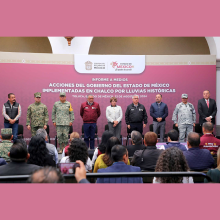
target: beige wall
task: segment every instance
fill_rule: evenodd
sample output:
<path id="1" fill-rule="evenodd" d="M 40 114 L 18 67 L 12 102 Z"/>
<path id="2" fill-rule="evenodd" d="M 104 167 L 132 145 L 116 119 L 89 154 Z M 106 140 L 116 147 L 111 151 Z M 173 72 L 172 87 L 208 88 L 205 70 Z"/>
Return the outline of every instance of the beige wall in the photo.
<path id="1" fill-rule="evenodd" d="M 186 55 L 190 54 L 193 55 L 206 54 L 210 54 L 209 48 L 205 37 L 94 37 L 90 47 L 89 54 L 106 54 L 137 55 Z"/>
<path id="2" fill-rule="evenodd" d="M 17 52 L 36 53 L 52 53 L 52 49 L 49 41 L 47 37 L 0 37 L 0 51 L 5 52 Z"/>

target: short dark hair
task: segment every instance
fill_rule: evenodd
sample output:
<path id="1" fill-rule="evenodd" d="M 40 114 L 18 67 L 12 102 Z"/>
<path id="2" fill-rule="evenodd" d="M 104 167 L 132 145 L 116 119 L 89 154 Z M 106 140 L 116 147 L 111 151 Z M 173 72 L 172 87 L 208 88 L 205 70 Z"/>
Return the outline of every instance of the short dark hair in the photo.
<path id="1" fill-rule="evenodd" d="M 47 166 L 48 167 L 41 168 L 37 170 L 34 171 L 34 172 L 29 178 L 27 182 L 30 183 L 64 183 L 64 178 L 60 171 L 57 169 L 56 168 Z"/>
<path id="2" fill-rule="evenodd" d="M 155 146 L 157 142 L 157 134 L 153 132 L 148 132 L 147 133 L 146 132 L 144 136 L 145 144 L 148 146 Z"/>
<path id="3" fill-rule="evenodd" d="M 193 147 L 198 147 L 200 143 L 200 137 L 198 133 L 194 132 L 190 132 L 188 136 L 188 141 L 190 146 Z"/>
<path id="4" fill-rule="evenodd" d="M 167 135 L 168 135 L 168 136 L 171 140 L 172 141 L 178 141 L 179 134 L 178 133 L 175 129 L 173 129 L 169 131 Z"/>
<path id="5" fill-rule="evenodd" d="M 158 93 L 157 95 L 160 95 L 162 99 L 162 94 Z"/>
<path id="6" fill-rule="evenodd" d="M 10 159 L 13 161 L 20 162 L 18 161 L 22 162 L 26 160 L 28 152 L 27 149 L 26 145 L 25 147 L 21 142 L 17 142 L 11 146 L 10 153 Z"/>
<path id="7" fill-rule="evenodd" d="M 212 132 L 214 128 L 213 124 L 210 122 L 207 122 L 203 123 L 202 127 L 203 127 L 205 131 L 207 131 Z"/>
<path id="8" fill-rule="evenodd" d="M 136 145 L 142 144 L 142 136 L 140 132 L 134 130 L 134 131 L 131 132 L 131 136 L 132 142 Z"/>
<path id="9" fill-rule="evenodd" d="M 12 136 L 12 134 L 3 134 L 1 135 L 3 140 L 10 140 Z"/>
<path id="10" fill-rule="evenodd" d="M 122 145 L 116 145 L 112 147 L 111 154 L 112 158 L 114 162 L 122 161 L 124 155 L 128 153 L 126 147 L 125 147 Z"/>
<path id="11" fill-rule="evenodd" d="M 9 93 L 8 96 L 9 99 L 11 95 L 15 95 L 13 93 Z"/>

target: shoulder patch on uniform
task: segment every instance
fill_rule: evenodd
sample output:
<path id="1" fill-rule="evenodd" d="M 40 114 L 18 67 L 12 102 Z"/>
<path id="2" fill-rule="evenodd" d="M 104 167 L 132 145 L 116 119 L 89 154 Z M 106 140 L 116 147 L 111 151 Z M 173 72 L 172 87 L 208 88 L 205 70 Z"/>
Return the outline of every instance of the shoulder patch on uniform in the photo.
<path id="1" fill-rule="evenodd" d="M 69 111 L 73 111 L 73 109 L 71 105 L 71 102 L 70 105 Z"/>

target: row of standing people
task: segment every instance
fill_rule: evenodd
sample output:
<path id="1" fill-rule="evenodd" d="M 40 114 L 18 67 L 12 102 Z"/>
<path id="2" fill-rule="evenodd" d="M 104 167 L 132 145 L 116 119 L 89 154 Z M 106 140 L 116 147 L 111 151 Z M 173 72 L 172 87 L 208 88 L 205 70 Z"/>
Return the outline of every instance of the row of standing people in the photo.
<path id="1" fill-rule="evenodd" d="M 60 93 L 60 101 L 54 103 L 52 114 L 52 120 L 57 132 L 58 141 L 61 151 L 68 143 L 69 126 L 71 126 L 74 120 L 74 113 L 70 102 L 66 101 L 66 93 Z M 196 114 L 194 106 L 188 102 L 188 94 L 181 94 L 182 102 L 176 105 L 172 118 L 176 127 L 179 129 L 179 138 L 180 142 L 184 142 L 186 136 L 193 131 L 193 126 L 195 126 L 196 118 Z M 85 141 L 88 147 L 92 149 L 94 148 L 94 139 L 96 127 L 96 123 L 101 114 L 100 108 L 98 103 L 94 102 L 94 95 L 88 95 L 86 102 L 82 103 L 80 110 L 80 114 L 83 120 L 83 122 Z M 47 107 L 41 101 L 41 93 L 34 93 L 35 102 L 28 107 L 27 116 L 27 121 L 26 126 L 31 131 L 33 137 L 39 128 L 43 128 L 46 129 L 49 118 Z M 146 127 L 148 117 L 144 105 L 140 104 L 138 95 L 134 95 L 132 98 L 133 103 L 128 106 L 125 113 L 125 119 L 127 126 L 131 131 L 136 130 L 143 134 L 143 128 Z M 21 108 L 20 104 L 16 102 L 15 95 L 11 92 L 8 96 L 8 101 L 3 105 L 4 127 L 7 128 L 12 128 L 14 141 L 17 137 L 17 132 L 19 119 L 21 115 Z M 156 102 L 151 105 L 150 110 L 150 114 L 153 118 L 153 130 L 157 135 L 160 131 L 160 141 L 163 142 L 166 122 L 165 120 L 168 115 L 168 107 L 162 100 L 162 94 L 156 94 Z M 198 100 L 199 123 L 201 124 L 207 121 L 210 122 L 215 123 L 215 118 L 217 111 L 216 103 L 214 99 L 210 99 L 210 92 L 206 89 L 203 93 L 203 99 Z M 121 127 L 121 122 L 123 115 L 121 107 L 117 105 L 117 99 L 113 96 L 110 100 L 111 105 L 106 108 L 106 113 L 109 129 L 114 135 L 120 139 Z"/>

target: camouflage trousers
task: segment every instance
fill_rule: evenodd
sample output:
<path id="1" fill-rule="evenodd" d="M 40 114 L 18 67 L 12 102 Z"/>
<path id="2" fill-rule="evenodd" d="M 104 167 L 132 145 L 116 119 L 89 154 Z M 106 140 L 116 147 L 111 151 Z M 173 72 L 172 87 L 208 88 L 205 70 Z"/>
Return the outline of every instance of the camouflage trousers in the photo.
<path id="1" fill-rule="evenodd" d="M 31 131 L 32 137 L 35 136 L 38 129 L 42 129 L 43 127 L 44 126 L 39 126 L 35 127 L 31 126 Z"/>
<path id="2" fill-rule="evenodd" d="M 56 128 L 57 133 L 58 143 L 61 147 L 62 143 L 66 146 L 68 144 L 68 140 L 69 128 L 70 130 L 69 126 L 65 126 L 57 125 Z"/>

